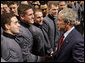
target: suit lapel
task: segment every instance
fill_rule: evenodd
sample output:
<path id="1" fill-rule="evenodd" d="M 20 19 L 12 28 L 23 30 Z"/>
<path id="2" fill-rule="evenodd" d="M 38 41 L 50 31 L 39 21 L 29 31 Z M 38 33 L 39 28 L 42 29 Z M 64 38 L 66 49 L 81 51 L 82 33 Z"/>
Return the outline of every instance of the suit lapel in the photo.
<path id="1" fill-rule="evenodd" d="M 68 34 L 68 35 L 63 42 L 61 46 L 60 51 L 64 50 L 65 47 L 71 42 L 73 30 Z"/>

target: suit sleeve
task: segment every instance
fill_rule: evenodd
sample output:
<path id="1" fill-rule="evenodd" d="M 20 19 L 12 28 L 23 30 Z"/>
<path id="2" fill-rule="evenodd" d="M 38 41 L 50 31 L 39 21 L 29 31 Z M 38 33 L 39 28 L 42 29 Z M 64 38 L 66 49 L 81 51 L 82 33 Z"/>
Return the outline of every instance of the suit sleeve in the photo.
<path id="1" fill-rule="evenodd" d="M 80 62 L 84 60 L 84 41 L 77 41 L 77 42 L 74 47 L 73 49 L 73 53 L 72 53 L 74 61 L 76 62 Z"/>

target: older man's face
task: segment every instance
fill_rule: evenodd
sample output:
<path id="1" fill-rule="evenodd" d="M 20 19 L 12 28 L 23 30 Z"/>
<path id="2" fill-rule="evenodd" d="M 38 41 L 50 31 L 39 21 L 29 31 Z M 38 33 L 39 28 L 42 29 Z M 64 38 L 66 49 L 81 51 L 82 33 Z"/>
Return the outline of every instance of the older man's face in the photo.
<path id="1" fill-rule="evenodd" d="M 58 29 L 58 30 L 63 31 L 64 31 L 66 27 L 66 22 L 65 24 L 62 18 L 62 14 L 59 14 L 57 23 Z"/>

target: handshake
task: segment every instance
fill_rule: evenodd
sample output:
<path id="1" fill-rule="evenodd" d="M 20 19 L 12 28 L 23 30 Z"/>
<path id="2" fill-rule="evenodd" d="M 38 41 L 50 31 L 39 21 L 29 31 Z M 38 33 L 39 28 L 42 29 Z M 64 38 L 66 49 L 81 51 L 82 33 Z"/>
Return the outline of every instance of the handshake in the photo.
<path id="1" fill-rule="evenodd" d="M 53 55 L 54 51 L 51 51 L 49 55 L 47 55 L 43 56 L 43 62 L 53 62 Z M 57 48 L 57 46 L 55 49 L 56 52 Z"/>

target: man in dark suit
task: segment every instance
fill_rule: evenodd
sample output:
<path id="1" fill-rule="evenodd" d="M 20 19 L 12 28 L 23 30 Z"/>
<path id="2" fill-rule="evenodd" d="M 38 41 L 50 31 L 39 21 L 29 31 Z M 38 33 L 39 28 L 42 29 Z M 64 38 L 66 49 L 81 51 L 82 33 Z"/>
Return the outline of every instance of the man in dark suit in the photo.
<path id="1" fill-rule="evenodd" d="M 57 29 L 57 24 L 56 23 L 57 19 L 58 7 L 58 3 L 52 2 L 54 3 L 49 4 L 48 6 L 49 14 L 45 17 L 44 18 L 43 25 L 42 25 L 44 30 L 45 30 L 48 36 L 50 41 L 51 46 L 55 51 L 55 49 L 57 46 L 58 41 L 59 37 L 59 31 Z"/>
<path id="2" fill-rule="evenodd" d="M 2 22 L 3 34 L 1 36 L 1 58 L 5 60 L 7 62 L 23 62 L 23 60 L 21 48 L 17 42 L 16 43 L 15 37 L 16 39 L 16 33 L 17 35 L 20 31 L 19 32 L 20 26 L 19 22 L 18 24 L 18 19 L 15 17 L 17 16 L 15 16 L 11 13 L 6 13 L 2 15 L 1 20 L 2 18 Z M 3 60 L 2 61 L 3 63 Z"/>
<path id="3" fill-rule="evenodd" d="M 60 40 L 57 51 L 53 54 L 53 57 L 56 62 L 80 62 L 84 61 L 84 39 L 80 33 L 76 30 L 74 26 L 76 21 L 76 15 L 77 17 L 76 12 L 75 13 L 72 9 L 69 8 L 65 9 L 64 9 L 59 12 L 58 21 L 57 20 L 58 30 L 63 31 L 64 31 L 63 37 L 64 36 L 63 40 L 61 42 L 61 38 Z"/>

